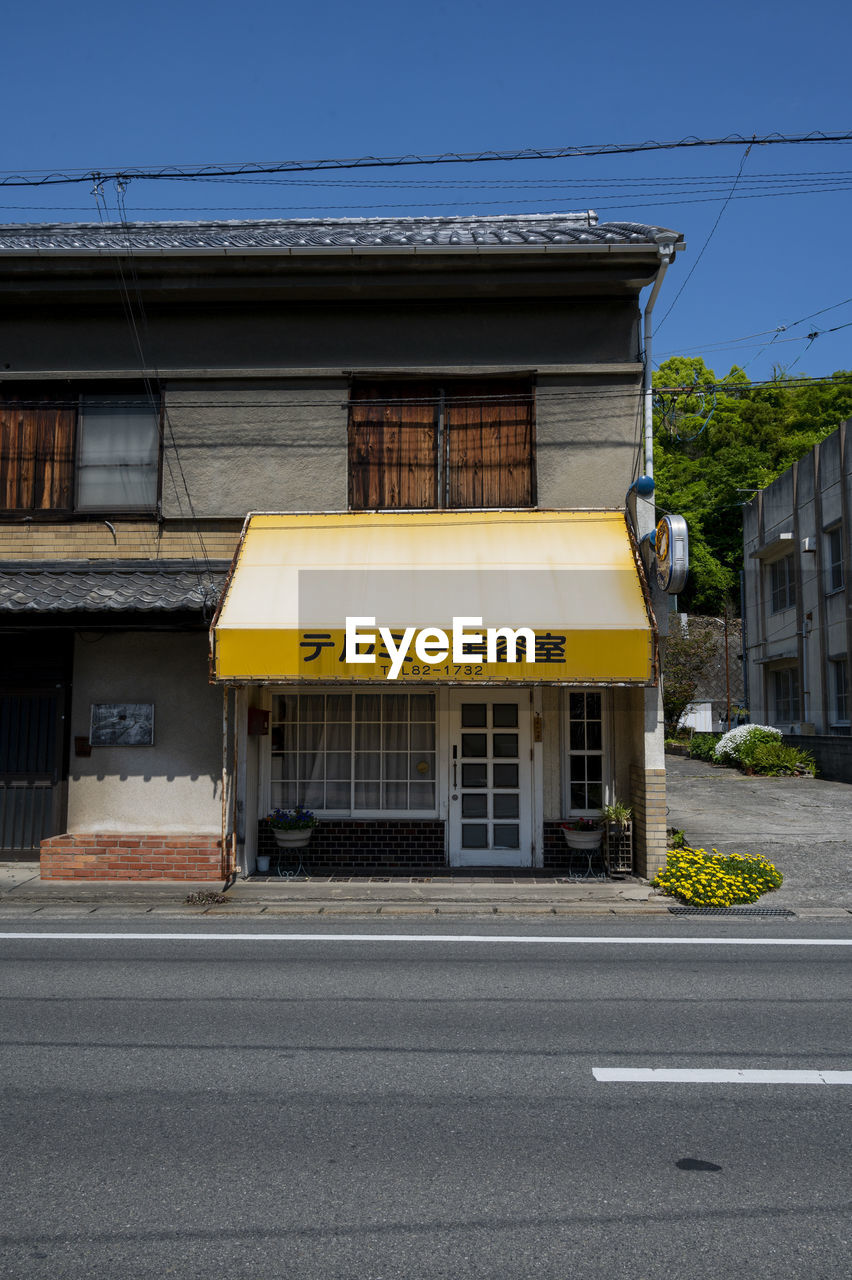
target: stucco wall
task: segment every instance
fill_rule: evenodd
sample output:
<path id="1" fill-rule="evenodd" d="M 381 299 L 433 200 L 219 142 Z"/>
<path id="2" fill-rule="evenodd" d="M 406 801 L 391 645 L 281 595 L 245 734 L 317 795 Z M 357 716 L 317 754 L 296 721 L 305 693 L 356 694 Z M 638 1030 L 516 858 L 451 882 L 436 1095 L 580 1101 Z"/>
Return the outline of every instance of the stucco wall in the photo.
<path id="1" fill-rule="evenodd" d="M 68 802 L 68 831 L 72 833 L 107 831 L 219 834 L 221 826 L 221 692 L 207 683 L 207 636 L 202 633 L 137 633 L 85 633 L 76 637 L 73 687 Z M 74 736 L 88 737 L 92 702 L 154 702 L 154 745 L 150 747 L 93 747 L 90 758 L 75 756 L 73 748 Z"/>
<path id="2" fill-rule="evenodd" d="M 538 377 L 536 389 L 536 457 L 539 507 L 546 508 L 623 507 L 627 490 L 630 484 L 637 446 L 637 416 L 640 404 L 640 385 L 635 377 L 597 375 L 578 377 Z"/>
<path id="3" fill-rule="evenodd" d="M 165 434 L 162 499 L 165 516 L 187 515 L 186 488 L 192 497 L 193 510 L 200 517 L 243 516 L 250 510 L 294 511 L 345 510 L 348 504 L 347 403 L 349 383 L 343 378 L 336 380 L 288 380 L 260 386 L 214 381 L 167 388 L 168 430 Z"/>

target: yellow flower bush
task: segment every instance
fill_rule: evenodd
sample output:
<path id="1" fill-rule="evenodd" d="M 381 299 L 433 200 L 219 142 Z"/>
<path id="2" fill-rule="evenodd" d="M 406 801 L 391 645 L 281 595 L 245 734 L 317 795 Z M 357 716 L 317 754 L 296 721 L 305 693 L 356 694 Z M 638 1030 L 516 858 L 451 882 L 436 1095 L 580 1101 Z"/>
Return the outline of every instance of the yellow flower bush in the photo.
<path id="1" fill-rule="evenodd" d="M 722 907 L 755 902 L 764 893 L 779 887 L 784 878 L 772 863 L 759 855 L 720 854 L 715 850 L 685 848 L 668 850 L 666 863 L 651 883 L 666 894 L 690 906 Z"/>

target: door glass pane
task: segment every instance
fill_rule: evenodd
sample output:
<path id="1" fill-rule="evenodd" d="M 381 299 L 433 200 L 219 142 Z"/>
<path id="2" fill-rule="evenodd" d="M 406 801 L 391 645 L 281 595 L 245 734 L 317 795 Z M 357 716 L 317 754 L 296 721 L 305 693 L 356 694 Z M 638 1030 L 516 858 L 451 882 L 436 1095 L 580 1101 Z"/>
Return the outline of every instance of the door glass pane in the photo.
<path id="1" fill-rule="evenodd" d="M 517 703 L 508 703 L 504 704 L 494 703 L 492 710 L 492 722 L 494 727 L 516 727 L 518 724 L 518 708 Z"/>
<path id="2" fill-rule="evenodd" d="M 487 746 L 487 734 L 462 734 L 462 756 L 467 758 L 474 757 L 484 757 L 488 755 Z"/>
<path id="3" fill-rule="evenodd" d="M 495 733 L 493 735 L 493 755 L 496 757 L 503 757 L 518 758 L 518 735 L 510 733 Z"/>
<path id="4" fill-rule="evenodd" d="M 519 824 L 502 824 L 494 823 L 494 848 L 509 848 L 513 849 L 519 847 Z"/>
<path id="5" fill-rule="evenodd" d="M 484 764 L 462 764 L 462 786 L 465 788 L 483 788 L 487 786 L 487 766 Z"/>
<path id="6" fill-rule="evenodd" d="M 516 794 L 498 794 L 493 795 L 493 816 L 495 819 L 500 818 L 519 818 L 519 796 Z"/>
<path id="7" fill-rule="evenodd" d="M 487 805 L 488 799 L 487 794 L 466 794 L 462 796 L 462 818 L 485 818 L 488 816 L 487 811 Z"/>
<path id="8" fill-rule="evenodd" d="M 493 783 L 494 787 L 515 788 L 519 787 L 519 779 L 518 764 L 513 764 L 495 763 L 493 766 Z"/>
<path id="9" fill-rule="evenodd" d="M 462 848 L 488 848 L 488 827 L 487 823 L 462 823 Z"/>
<path id="10" fill-rule="evenodd" d="M 461 710 L 461 721 L 463 727 L 485 727 L 487 723 L 487 704 L 483 703 L 463 703 Z"/>

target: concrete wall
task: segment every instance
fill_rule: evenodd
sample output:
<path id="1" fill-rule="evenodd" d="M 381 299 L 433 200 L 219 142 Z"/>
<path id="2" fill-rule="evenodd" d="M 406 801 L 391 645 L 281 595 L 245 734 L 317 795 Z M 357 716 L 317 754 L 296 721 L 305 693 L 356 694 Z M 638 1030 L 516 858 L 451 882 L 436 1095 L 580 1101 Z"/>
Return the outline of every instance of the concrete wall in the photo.
<path id="1" fill-rule="evenodd" d="M 852 737 L 833 735 L 784 735 L 784 743 L 810 752 L 815 758 L 819 776 L 825 779 L 839 782 L 852 783 Z"/>
<path id="2" fill-rule="evenodd" d="M 195 513 L 199 518 L 240 517 L 250 510 L 346 510 L 348 503 L 347 405 L 349 380 L 342 378 L 292 379 L 260 384 L 216 381 L 169 385 L 166 397 L 168 428 L 165 435 L 162 502 L 166 518 L 188 516 L 187 490 Z M 539 507 L 546 508 L 621 507 L 634 463 L 638 383 L 633 378 L 600 374 L 593 377 L 538 377 L 536 384 L 536 463 Z"/>
<path id="3" fill-rule="evenodd" d="M 77 635 L 75 649 L 68 801 L 68 832 L 75 833 L 103 831 L 218 835 L 221 828 L 221 692 L 207 683 L 207 638 L 205 633 L 92 633 Z M 154 702 L 154 747 L 93 747 L 89 758 L 74 756 L 73 737 L 88 736 L 92 702 Z"/>
<path id="4" fill-rule="evenodd" d="M 305 369 L 398 369 L 469 365 L 511 365 L 532 370 L 536 365 L 636 360 L 638 307 L 631 297 L 513 298 L 474 299 L 448 297 L 443 301 L 386 299 L 379 302 L 238 303 L 212 299 L 207 306 L 190 305 L 175 298 L 170 306 L 147 304 L 143 348 L 146 365 L 162 371 L 272 370 Z M 13 373 L 56 371 L 130 371 L 139 369 L 139 355 L 120 305 L 61 307 L 53 298 L 49 314 L 39 307 L 19 305 L 0 322 L 0 339 L 7 368 Z"/>
<path id="5" fill-rule="evenodd" d="M 849 609 L 852 564 L 852 448 L 846 423 L 819 444 L 752 501 L 744 510 L 745 598 L 746 639 L 749 662 L 749 705 L 752 722 L 775 723 L 771 673 L 781 666 L 794 666 L 799 673 L 800 721 L 814 724 L 817 733 L 831 734 L 835 718 L 830 662 L 845 656 L 852 669 L 852 614 Z M 771 563 L 782 555 L 793 555 L 796 583 L 796 605 L 773 614 L 771 607 Z M 840 523 L 844 550 L 844 587 L 833 591 L 828 578 L 826 530 Z"/>

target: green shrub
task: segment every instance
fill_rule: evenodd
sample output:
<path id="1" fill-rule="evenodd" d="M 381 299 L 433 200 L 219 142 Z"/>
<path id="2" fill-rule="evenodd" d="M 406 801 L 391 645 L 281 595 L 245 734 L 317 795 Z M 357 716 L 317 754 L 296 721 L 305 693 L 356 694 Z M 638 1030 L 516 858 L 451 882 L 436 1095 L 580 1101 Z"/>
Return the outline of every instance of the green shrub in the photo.
<path id="1" fill-rule="evenodd" d="M 754 902 L 764 893 L 779 888 L 784 878 L 775 866 L 761 856 L 736 854 L 722 855 L 715 850 L 693 849 L 668 849 L 666 864 L 652 881 L 654 886 L 685 904 L 695 906 L 723 907 Z"/>
<path id="2" fill-rule="evenodd" d="M 713 763 L 716 744 L 718 740 L 714 734 L 696 733 L 692 738 L 689 745 L 689 754 L 690 758 Z"/>
<path id="3" fill-rule="evenodd" d="M 715 758 L 717 762 L 739 765 L 743 763 L 743 752 L 749 750 L 759 742 L 781 741 L 781 731 L 775 727 L 752 724 L 736 726 L 723 735 L 715 745 Z"/>
<path id="4" fill-rule="evenodd" d="M 815 776 L 816 768 L 815 761 L 810 752 L 773 740 L 766 742 L 749 743 L 741 752 L 741 763 L 744 768 L 751 768 L 755 773 L 771 776 L 792 775 L 796 773 L 808 773 Z"/>

